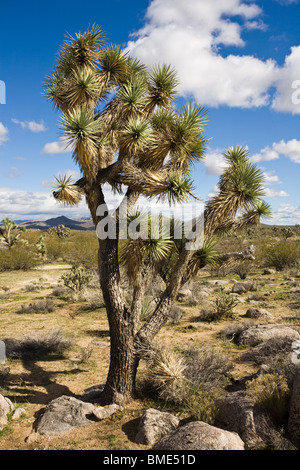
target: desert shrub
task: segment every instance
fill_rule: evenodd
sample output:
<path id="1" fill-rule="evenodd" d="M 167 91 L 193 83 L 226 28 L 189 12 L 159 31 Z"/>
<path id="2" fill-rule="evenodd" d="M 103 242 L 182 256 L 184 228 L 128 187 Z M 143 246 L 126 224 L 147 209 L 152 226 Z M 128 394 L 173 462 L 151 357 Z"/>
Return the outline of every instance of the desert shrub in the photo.
<path id="1" fill-rule="evenodd" d="M 26 292 L 33 292 L 40 289 L 41 288 L 37 285 L 33 283 L 29 284 L 26 284 L 24 288 Z"/>
<path id="2" fill-rule="evenodd" d="M 214 304 L 216 313 L 219 318 L 226 317 L 224 318 L 229 318 L 233 316 L 233 312 L 234 308 L 240 303 L 236 297 L 232 296 L 225 292 L 224 288 L 221 288 L 218 293 L 214 302 L 212 303 Z"/>
<path id="3" fill-rule="evenodd" d="M 10 369 L 10 368 L 1 364 L 0 365 L 0 387 L 5 388 L 9 379 Z"/>
<path id="4" fill-rule="evenodd" d="M 6 354 L 8 358 L 15 359 L 29 358 L 42 357 L 51 354 L 62 354 L 73 346 L 73 338 L 69 337 L 61 328 L 53 328 L 43 334 L 34 332 L 20 339 L 8 338 L 4 338 L 3 340 L 6 346 Z"/>
<path id="5" fill-rule="evenodd" d="M 228 376 L 233 367 L 233 366 L 227 355 L 212 348 L 208 348 L 205 346 L 198 348 L 191 348 L 184 351 L 186 368 L 185 369 L 184 374 L 188 381 L 199 388 L 203 391 L 216 391 L 224 387 L 228 382 Z"/>
<path id="6" fill-rule="evenodd" d="M 170 315 L 171 323 L 174 325 L 179 323 L 182 317 L 183 312 L 181 308 L 175 305 L 175 306 L 172 307 L 170 311 Z"/>
<path id="7" fill-rule="evenodd" d="M 86 364 L 89 360 L 93 352 L 93 347 L 90 345 L 86 347 L 81 347 L 80 350 L 79 356 L 76 362 L 78 365 L 81 364 Z"/>
<path id="8" fill-rule="evenodd" d="M 257 406 L 268 412 L 277 423 L 282 423 L 287 413 L 289 393 L 289 388 L 285 377 L 276 373 L 274 374 L 264 374 L 251 381 L 247 382 L 247 393 Z"/>
<path id="9" fill-rule="evenodd" d="M 223 287 L 222 289 L 218 289 L 216 298 L 215 299 L 208 308 L 202 309 L 200 313 L 199 317 L 197 317 L 196 321 L 204 321 L 209 322 L 222 320 L 220 319 L 224 318 L 232 318 L 234 314 L 233 309 L 240 303 L 236 297 L 232 296 L 225 291 Z"/>
<path id="10" fill-rule="evenodd" d="M 288 355 L 291 356 L 293 339 L 277 337 L 268 340 L 254 348 L 252 348 L 244 353 L 242 357 L 243 360 L 246 361 L 254 362 L 258 364 L 267 364 L 268 358 L 275 358 L 277 355 L 277 359 L 284 358 Z"/>
<path id="11" fill-rule="evenodd" d="M 39 263 L 36 252 L 32 247 L 28 246 L 24 247 L 25 246 L 19 244 L 14 246 L 10 249 L 0 248 L 0 271 L 22 270 L 26 271 L 36 267 Z"/>
<path id="12" fill-rule="evenodd" d="M 184 400 L 185 394 L 184 370 L 186 366 L 184 360 L 179 354 L 160 343 L 156 343 L 153 347 L 145 346 L 140 346 L 138 351 L 141 356 L 147 363 L 147 369 L 146 374 L 143 380 L 143 388 L 149 392 L 157 395 L 160 399 L 177 404 L 181 404 Z"/>
<path id="13" fill-rule="evenodd" d="M 300 247 L 299 242 L 281 242 L 274 245 L 264 247 L 263 260 L 265 265 L 274 267 L 278 271 L 282 271 L 287 268 L 292 268 L 299 265 L 300 261 Z"/>
<path id="14" fill-rule="evenodd" d="M 35 302 L 30 303 L 28 306 L 22 305 L 21 306 L 17 313 L 21 314 L 26 313 L 52 313 L 55 309 L 55 305 L 52 300 L 46 299 L 42 299 L 44 300 L 39 300 Z"/>
<path id="15" fill-rule="evenodd" d="M 163 344 L 158 344 L 152 350 L 147 347 L 141 347 L 139 351 L 142 358 L 146 361 L 147 367 L 146 374 L 141 383 L 143 393 L 149 396 L 155 396 L 168 403 L 176 406 L 180 406 L 182 411 L 187 412 L 190 418 L 210 423 L 214 422 L 218 412 L 218 400 L 228 382 L 228 375 L 232 365 L 227 356 L 212 349 L 208 349 L 204 346 L 198 349 L 194 348 L 189 349 L 180 354 L 167 348 Z"/>
<path id="16" fill-rule="evenodd" d="M 253 262 L 249 260 L 246 260 L 238 262 L 231 268 L 231 272 L 238 275 L 239 276 L 241 280 L 245 280 L 250 273 L 254 266 Z"/>
<path id="17" fill-rule="evenodd" d="M 61 240 L 56 237 L 48 237 L 46 242 L 47 244 L 47 257 L 48 261 L 56 261 L 60 259 L 63 259 L 65 255 L 66 243 L 64 240 Z"/>
<path id="18" fill-rule="evenodd" d="M 89 284 L 92 278 L 92 274 L 85 269 L 84 267 L 80 266 L 73 266 L 69 272 L 61 276 L 61 278 L 63 281 L 65 286 L 69 288 L 75 292 L 82 292 Z"/>
<path id="19" fill-rule="evenodd" d="M 192 419 L 197 421 L 201 421 L 210 424 L 214 424 L 219 412 L 218 401 L 219 396 L 217 393 L 213 392 L 204 391 L 200 389 L 196 388 L 189 388 L 186 394 L 185 405 L 190 414 Z"/>

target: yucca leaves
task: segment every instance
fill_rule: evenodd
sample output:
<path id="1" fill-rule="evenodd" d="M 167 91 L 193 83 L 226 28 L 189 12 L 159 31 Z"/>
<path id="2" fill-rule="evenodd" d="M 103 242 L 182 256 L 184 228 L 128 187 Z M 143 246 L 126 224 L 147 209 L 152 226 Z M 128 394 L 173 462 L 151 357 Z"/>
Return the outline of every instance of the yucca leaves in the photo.
<path id="1" fill-rule="evenodd" d="M 82 193 L 79 187 L 73 184 L 71 176 L 61 175 L 55 178 L 55 186 L 56 190 L 53 193 L 54 198 L 65 205 L 77 206 L 82 198 Z"/>
<path id="2" fill-rule="evenodd" d="M 153 111 L 156 106 L 169 106 L 171 102 L 176 96 L 176 88 L 178 84 L 177 73 L 170 65 L 162 64 L 163 65 L 154 66 L 152 70 L 149 75 L 149 85 L 148 108 L 149 112 Z"/>
<path id="3" fill-rule="evenodd" d="M 151 136 L 152 132 L 148 122 L 140 118 L 130 118 L 128 122 L 124 128 L 121 133 L 120 140 L 120 147 L 123 154 L 130 156 L 137 152 L 142 151 L 145 146 L 149 143 Z"/>

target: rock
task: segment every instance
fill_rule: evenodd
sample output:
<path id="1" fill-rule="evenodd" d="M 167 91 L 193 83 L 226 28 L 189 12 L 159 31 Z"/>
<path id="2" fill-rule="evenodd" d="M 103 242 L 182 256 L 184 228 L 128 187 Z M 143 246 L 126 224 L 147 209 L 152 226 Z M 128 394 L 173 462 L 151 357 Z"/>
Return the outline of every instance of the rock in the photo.
<path id="1" fill-rule="evenodd" d="M 184 301 L 192 297 L 192 293 L 190 289 L 180 289 L 177 295 L 177 300 L 180 301 Z"/>
<path id="2" fill-rule="evenodd" d="M 7 423 L 7 415 L 15 410 L 15 408 L 12 402 L 7 398 L 2 395 L 0 395 L 0 431 Z"/>
<path id="3" fill-rule="evenodd" d="M 236 282 L 232 288 L 232 293 L 242 294 L 251 291 L 256 291 L 257 289 L 257 285 L 252 282 Z"/>
<path id="4" fill-rule="evenodd" d="M 122 409 L 119 405 L 115 404 L 110 404 L 112 405 L 109 405 L 101 407 L 94 407 L 93 412 L 93 414 L 98 420 L 102 420 L 109 417 L 116 412 L 121 410 Z"/>
<path id="5" fill-rule="evenodd" d="M 288 431 L 291 440 L 299 450 L 300 448 L 300 370 L 295 375 L 293 383 L 292 392 L 290 402 L 289 410 Z"/>
<path id="6" fill-rule="evenodd" d="M 154 450 L 244 450 L 244 444 L 240 437 L 235 433 L 229 432 L 225 430 L 217 428 L 201 421 L 195 421 L 178 428 L 165 436 L 156 444 L 151 448 Z"/>
<path id="7" fill-rule="evenodd" d="M 265 269 L 263 274 L 266 275 L 271 275 L 276 274 L 276 270 L 275 269 L 271 269 L 267 268 L 268 269 Z"/>
<path id="8" fill-rule="evenodd" d="M 139 423 L 138 432 L 135 439 L 135 442 L 147 445 L 152 445 L 164 436 L 170 432 L 178 427 L 179 423 L 179 419 L 175 416 L 169 413 L 165 412 L 161 412 L 155 409 L 147 409 L 143 414 L 141 418 Z"/>
<path id="9" fill-rule="evenodd" d="M 245 316 L 245 317 L 249 318 L 258 319 L 264 318 L 269 319 L 267 318 L 272 319 L 273 317 L 273 315 L 271 314 L 266 310 L 262 308 L 249 308 L 246 313 Z"/>
<path id="10" fill-rule="evenodd" d="M 12 416 L 12 420 L 17 420 L 21 417 L 26 415 L 27 413 L 25 409 L 23 408 L 17 408 L 14 412 Z"/>
<path id="11" fill-rule="evenodd" d="M 240 304 L 241 303 L 245 303 L 245 299 L 241 298 L 239 294 L 235 293 L 230 293 L 229 296 L 235 298 L 237 298 Z"/>
<path id="12" fill-rule="evenodd" d="M 98 400 L 104 390 L 105 384 L 100 384 L 90 387 L 84 391 L 84 394 L 82 398 L 85 401 L 90 401 L 92 402 Z"/>
<path id="13" fill-rule="evenodd" d="M 275 427 L 270 417 L 257 407 L 254 406 L 253 402 L 249 399 L 244 391 L 237 391 L 229 394 L 221 398 L 218 403 L 220 411 L 218 415 L 217 424 L 228 431 L 237 433 L 246 445 L 248 449 L 263 449 L 274 446 L 274 442 L 283 449 L 293 449 L 292 445 L 287 439 L 283 438 L 281 434 Z"/>
<path id="14" fill-rule="evenodd" d="M 207 282 L 215 286 L 223 286 L 229 283 L 231 281 L 229 280 L 224 279 L 222 280 L 208 280 Z"/>
<path id="15" fill-rule="evenodd" d="M 261 343 L 270 339 L 279 337 L 283 338 L 296 340 L 300 339 L 300 336 L 298 332 L 290 327 L 282 325 L 271 324 L 271 325 L 260 324 L 244 329 L 239 335 L 237 339 L 238 343 L 248 345 L 253 347 Z"/>
<path id="16" fill-rule="evenodd" d="M 37 433 L 48 436 L 62 434 L 76 427 L 80 427 L 93 424 L 92 417 L 93 420 L 95 406 L 90 403 L 83 402 L 73 397 L 66 396 L 62 396 L 53 400 L 48 404 L 41 417 L 34 423 L 34 428 Z"/>
<path id="17" fill-rule="evenodd" d="M 101 341 L 92 341 L 92 343 L 91 344 L 98 347 L 106 347 L 110 345 L 110 343 L 109 342 Z"/>

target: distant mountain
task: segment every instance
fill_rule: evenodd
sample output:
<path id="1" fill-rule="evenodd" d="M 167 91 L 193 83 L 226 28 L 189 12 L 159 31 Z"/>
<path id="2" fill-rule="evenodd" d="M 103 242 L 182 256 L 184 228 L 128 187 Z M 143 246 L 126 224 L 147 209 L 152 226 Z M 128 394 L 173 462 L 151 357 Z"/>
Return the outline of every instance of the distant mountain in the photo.
<path id="1" fill-rule="evenodd" d="M 58 216 L 60 217 L 53 218 L 43 221 L 39 221 L 35 220 L 25 221 L 18 225 L 23 226 L 27 229 L 33 229 L 37 230 L 46 231 L 50 228 L 55 226 L 62 225 L 73 230 L 94 230 L 94 225 L 92 219 L 86 218 L 81 219 L 77 220 L 70 219 L 64 216 Z"/>

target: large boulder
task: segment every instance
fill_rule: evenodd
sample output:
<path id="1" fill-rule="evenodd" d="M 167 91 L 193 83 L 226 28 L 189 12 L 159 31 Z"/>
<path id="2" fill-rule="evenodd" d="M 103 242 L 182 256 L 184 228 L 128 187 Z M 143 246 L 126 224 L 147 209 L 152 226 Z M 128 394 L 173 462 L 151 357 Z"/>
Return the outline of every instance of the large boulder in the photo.
<path id="1" fill-rule="evenodd" d="M 4 425 L 6 425 L 8 421 L 7 419 L 7 415 L 15 410 L 15 408 L 12 402 L 7 398 L 2 395 L 0 395 L 0 430 L 2 430 Z"/>
<path id="2" fill-rule="evenodd" d="M 190 423 L 178 428 L 165 436 L 156 444 L 151 448 L 154 450 L 244 450 L 244 444 L 238 434 L 221 429 L 200 421 Z"/>
<path id="3" fill-rule="evenodd" d="M 262 308 L 253 308 L 253 307 L 248 309 L 245 315 L 245 317 L 255 319 L 272 319 L 273 317 L 273 315 L 266 310 Z"/>
<path id="4" fill-rule="evenodd" d="M 257 289 L 257 287 L 255 283 L 246 281 L 247 282 L 237 282 L 233 285 L 232 289 L 232 293 L 241 294 L 248 293 L 246 292 L 252 291 L 256 291 Z"/>
<path id="5" fill-rule="evenodd" d="M 240 333 L 237 339 L 238 343 L 248 345 L 253 347 L 265 341 L 269 340 L 273 338 L 288 338 L 294 340 L 300 339 L 300 336 L 298 332 L 290 327 L 282 325 L 272 324 L 260 324 L 245 329 Z"/>
<path id="6" fill-rule="evenodd" d="M 191 290 L 186 288 L 187 289 L 183 289 L 179 290 L 178 294 L 177 295 L 177 300 L 180 301 L 185 301 L 192 297 L 192 292 Z"/>
<path id="7" fill-rule="evenodd" d="M 51 401 L 37 420 L 34 425 L 35 432 L 39 434 L 48 436 L 64 434 L 74 428 L 93 424 L 95 421 L 107 418 L 120 409 L 118 405 L 114 404 L 102 407 L 97 407 L 90 403 L 84 402 L 73 397 L 67 396 L 62 396 Z"/>
<path id="8" fill-rule="evenodd" d="M 155 409 L 147 409 L 143 414 L 140 420 L 138 430 L 136 437 L 135 442 L 147 445 L 153 445 L 160 439 L 167 434 L 178 427 L 179 423 L 179 418 L 169 413 L 165 412 L 161 412 Z"/>

